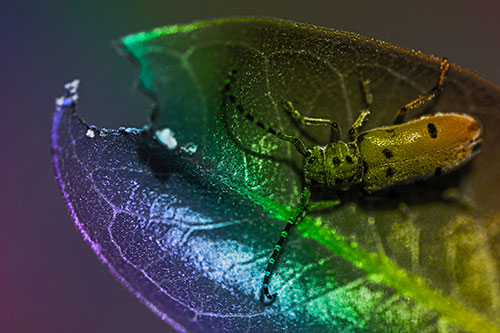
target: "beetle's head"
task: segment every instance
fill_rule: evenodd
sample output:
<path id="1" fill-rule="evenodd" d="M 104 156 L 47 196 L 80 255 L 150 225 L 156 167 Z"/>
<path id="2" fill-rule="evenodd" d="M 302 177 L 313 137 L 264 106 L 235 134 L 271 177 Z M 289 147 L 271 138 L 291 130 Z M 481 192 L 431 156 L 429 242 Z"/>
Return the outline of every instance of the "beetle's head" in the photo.
<path id="1" fill-rule="evenodd" d="M 363 165 L 358 153 L 356 146 L 342 141 L 338 141 L 324 146 L 317 146 L 312 148 L 309 155 L 305 159 L 305 163 L 304 167 L 306 180 L 311 183 L 318 183 L 341 190 L 348 190 L 354 184 L 361 181 L 363 170 Z"/>
<path id="2" fill-rule="evenodd" d="M 308 153 L 304 160 L 304 168 L 305 178 L 307 183 L 322 184 L 326 184 L 326 177 L 324 161 L 325 159 L 325 155 L 324 153 L 325 147 L 321 146 L 314 146 L 312 149 L 308 150 Z"/>

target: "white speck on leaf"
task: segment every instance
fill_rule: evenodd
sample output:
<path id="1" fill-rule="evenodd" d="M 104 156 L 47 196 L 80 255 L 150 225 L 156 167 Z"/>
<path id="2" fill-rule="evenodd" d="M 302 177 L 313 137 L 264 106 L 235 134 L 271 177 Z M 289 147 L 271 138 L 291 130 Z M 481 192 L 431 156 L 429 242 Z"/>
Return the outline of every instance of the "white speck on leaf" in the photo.
<path id="1" fill-rule="evenodd" d="M 174 136 L 174 133 L 169 128 L 165 128 L 165 129 L 157 131 L 155 134 L 158 140 L 163 144 L 169 149 L 175 149 L 177 146 L 177 141 Z"/>
<path id="2" fill-rule="evenodd" d="M 77 93 L 78 88 L 80 83 L 80 80 L 76 79 L 71 82 L 67 83 L 64 87 L 66 91 L 66 95 L 60 97 L 56 99 L 56 106 L 59 107 L 70 106 L 76 103 L 79 97 Z"/>
<path id="3" fill-rule="evenodd" d="M 86 133 L 86 136 L 90 138 L 94 138 L 95 137 L 95 133 L 92 129 L 88 129 Z"/>
<path id="4" fill-rule="evenodd" d="M 188 153 L 190 155 L 196 153 L 197 149 L 197 145 L 193 144 L 195 143 L 190 142 L 183 146 L 181 148 L 182 151 Z"/>
<path id="5" fill-rule="evenodd" d="M 80 83 L 80 80 L 78 79 L 73 80 L 73 81 L 66 84 L 65 85 L 64 87 L 67 92 L 71 95 L 77 94 L 76 93 Z"/>
<path id="6" fill-rule="evenodd" d="M 56 106 L 61 107 L 64 103 L 65 99 L 64 97 L 60 97 L 56 99 Z"/>

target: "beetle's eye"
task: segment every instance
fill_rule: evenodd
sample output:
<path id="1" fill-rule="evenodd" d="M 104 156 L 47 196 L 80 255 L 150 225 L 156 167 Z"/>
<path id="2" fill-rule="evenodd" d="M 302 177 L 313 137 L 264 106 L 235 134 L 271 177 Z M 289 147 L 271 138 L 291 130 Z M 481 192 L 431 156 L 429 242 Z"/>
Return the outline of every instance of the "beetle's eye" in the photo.
<path id="1" fill-rule="evenodd" d="M 334 157 L 332 160 L 333 164 L 336 166 L 338 166 L 340 163 L 340 159 L 338 157 Z"/>
<path id="2" fill-rule="evenodd" d="M 345 159 L 348 163 L 352 163 L 353 161 L 351 157 L 352 156 L 347 155 L 346 157 L 345 155 Z"/>

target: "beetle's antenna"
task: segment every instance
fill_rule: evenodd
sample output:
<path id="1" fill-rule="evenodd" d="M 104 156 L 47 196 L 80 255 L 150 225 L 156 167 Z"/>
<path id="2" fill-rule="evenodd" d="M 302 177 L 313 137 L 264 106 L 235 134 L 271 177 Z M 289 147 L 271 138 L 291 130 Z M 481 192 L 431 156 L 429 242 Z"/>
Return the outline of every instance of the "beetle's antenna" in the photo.
<path id="1" fill-rule="evenodd" d="M 294 144 L 298 152 L 305 157 L 309 156 L 309 152 L 302 140 L 300 138 L 288 135 L 265 124 L 261 121 L 255 117 L 242 107 L 242 105 L 237 102 L 232 90 L 232 84 L 234 80 L 234 75 L 236 74 L 236 70 L 234 70 L 229 72 L 228 76 L 225 82 L 223 92 L 227 102 L 233 104 L 237 111 L 241 113 L 245 118 L 261 128 L 265 131 L 279 138 Z"/>
<path id="2" fill-rule="evenodd" d="M 273 303 L 276 299 L 277 293 L 271 294 L 269 290 L 269 284 L 272 273 L 281 249 L 284 242 L 288 235 L 291 226 L 299 222 L 303 217 L 306 213 L 309 206 L 310 194 L 310 190 L 306 187 L 304 190 L 301 201 L 299 205 L 294 211 L 288 220 L 281 234 L 279 239 L 274 248 L 274 250 L 269 260 L 265 271 L 263 283 L 262 285 L 261 300 L 265 305 L 269 305 Z M 264 303 L 264 296 L 270 301 Z"/>

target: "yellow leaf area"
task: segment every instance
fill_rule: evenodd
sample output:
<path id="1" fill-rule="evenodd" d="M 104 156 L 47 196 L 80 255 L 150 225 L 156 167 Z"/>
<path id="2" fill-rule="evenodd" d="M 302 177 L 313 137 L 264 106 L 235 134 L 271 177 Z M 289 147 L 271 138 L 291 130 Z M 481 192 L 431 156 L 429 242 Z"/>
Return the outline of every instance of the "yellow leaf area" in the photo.
<path id="1" fill-rule="evenodd" d="M 480 332 L 500 332 L 499 326 L 460 302 L 445 295 L 437 289 L 431 287 L 419 276 L 407 272 L 398 266 L 382 253 L 370 253 L 364 250 L 359 244 L 347 241 L 333 230 L 322 226 L 321 219 L 313 219 L 306 216 L 297 227 L 303 237 L 313 239 L 331 250 L 336 255 L 344 258 L 367 273 L 366 278 L 375 282 L 394 288 L 399 294 L 439 313 L 441 318 L 458 325 L 467 331 Z M 455 255 L 466 256 L 474 256 L 473 260 L 467 257 L 454 261 L 460 263 L 463 267 L 453 267 L 457 274 L 455 283 L 460 294 L 469 296 L 483 298 L 490 296 L 487 301 L 496 303 L 500 302 L 490 295 L 498 295 L 498 291 L 490 288 L 498 289 L 498 283 L 490 252 L 486 250 L 487 240 L 484 232 L 479 232 L 472 230 L 474 223 L 470 217 L 459 216 L 454 224 L 455 230 L 444 230 L 442 235 L 450 244 L 448 253 L 442 253 L 443 256 L 450 256 L 452 260 Z M 394 235 L 402 235 L 391 240 L 403 247 L 408 247 L 408 228 L 412 228 L 409 223 L 393 227 L 401 230 L 395 230 Z M 491 225 L 498 225 L 500 218 L 496 217 Z M 456 232 L 456 228 L 466 228 L 461 232 Z M 490 304 L 494 309 L 498 308 L 498 304 Z M 491 281 L 484 281 L 484 276 L 489 277 Z"/>

